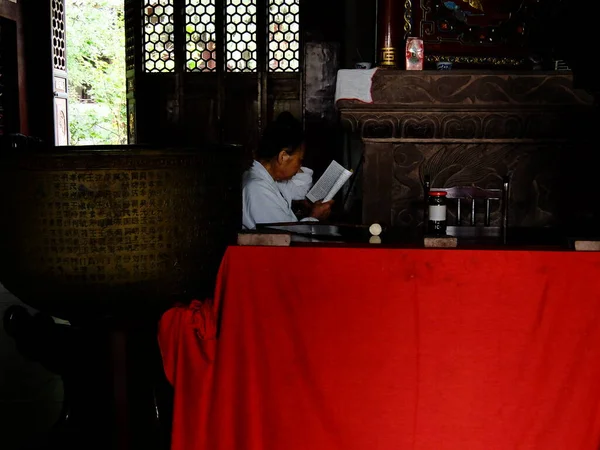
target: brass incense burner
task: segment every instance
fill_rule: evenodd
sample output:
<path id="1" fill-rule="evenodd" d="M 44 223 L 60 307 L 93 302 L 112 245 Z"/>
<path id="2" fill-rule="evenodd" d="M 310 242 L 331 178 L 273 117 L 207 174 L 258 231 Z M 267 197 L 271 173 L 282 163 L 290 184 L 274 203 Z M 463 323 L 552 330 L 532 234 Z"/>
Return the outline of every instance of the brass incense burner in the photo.
<path id="1" fill-rule="evenodd" d="M 24 307 L 13 305 L 4 315 L 4 328 L 17 342 L 20 352 L 62 376 L 64 389 L 64 408 L 58 423 L 48 433 L 49 448 L 129 449 L 168 449 L 170 396 L 162 370 L 156 338 L 158 315 L 175 301 L 210 297 L 222 255 L 227 245 L 234 242 L 241 224 L 241 192 L 242 152 L 240 147 L 164 148 L 145 146 L 103 147 L 45 147 L 23 137 L 2 146 L 0 154 L 0 282 L 20 300 L 40 311 L 33 318 Z M 68 323 L 55 322 L 50 316 L 68 319 Z"/>
<path id="2" fill-rule="evenodd" d="M 138 146 L 110 147 L 90 147 L 20 148 L 4 149 L 0 159 L 0 191 L 2 195 L 0 226 L 0 282 L 20 300 L 38 309 L 60 317 L 139 314 L 141 310 L 155 307 L 178 297 L 192 298 L 211 294 L 213 281 L 226 245 L 234 242 L 241 223 L 240 148 L 232 146 L 195 149 L 175 149 Z"/>

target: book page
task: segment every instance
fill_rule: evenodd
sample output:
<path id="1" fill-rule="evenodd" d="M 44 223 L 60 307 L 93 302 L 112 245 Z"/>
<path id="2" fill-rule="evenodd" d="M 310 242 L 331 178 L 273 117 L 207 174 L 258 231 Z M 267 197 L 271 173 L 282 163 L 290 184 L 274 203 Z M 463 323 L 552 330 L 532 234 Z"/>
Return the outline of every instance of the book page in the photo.
<path id="1" fill-rule="evenodd" d="M 338 179 L 330 191 L 325 197 L 322 202 L 325 202 L 330 201 L 337 193 L 349 178 L 351 176 L 352 172 L 347 170 L 345 170 Z"/>
<path id="2" fill-rule="evenodd" d="M 346 172 L 350 174 L 352 173 L 335 161 L 332 161 L 324 173 L 307 194 L 306 196 L 310 201 L 314 202 L 325 199 L 332 191 L 338 181 Z M 336 189 L 339 191 L 339 190 L 345 181 Z M 336 190 L 333 195 L 338 192 Z"/>

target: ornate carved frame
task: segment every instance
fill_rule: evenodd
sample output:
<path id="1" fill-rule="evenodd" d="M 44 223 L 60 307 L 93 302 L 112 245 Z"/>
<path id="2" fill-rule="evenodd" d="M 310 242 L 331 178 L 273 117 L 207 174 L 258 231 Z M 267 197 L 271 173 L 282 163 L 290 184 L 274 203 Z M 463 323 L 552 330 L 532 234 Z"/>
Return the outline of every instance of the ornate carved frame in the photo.
<path id="1" fill-rule="evenodd" d="M 470 27 L 452 18 L 451 13 L 440 6 L 440 0 L 404 0 L 403 23 L 404 37 L 415 36 L 424 39 L 426 48 L 426 62 L 433 63 L 443 60 L 467 66 L 497 66 L 518 68 L 526 65 L 529 52 L 534 50 L 530 48 L 530 24 L 535 20 L 547 20 L 553 14 L 548 11 L 554 6 L 544 2 L 544 9 L 532 0 L 522 0 L 518 9 L 512 13 L 505 23 L 500 23 L 496 26 L 483 28 L 476 26 Z M 441 31 L 438 21 L 447 25 L 446 31 Z M 435 17 L 436 11 L 442 11 L 442 17 Z M 462 4 L 460 0 L 449 3 Z M 539 27 L 538 32 L 544 27 Z"/>

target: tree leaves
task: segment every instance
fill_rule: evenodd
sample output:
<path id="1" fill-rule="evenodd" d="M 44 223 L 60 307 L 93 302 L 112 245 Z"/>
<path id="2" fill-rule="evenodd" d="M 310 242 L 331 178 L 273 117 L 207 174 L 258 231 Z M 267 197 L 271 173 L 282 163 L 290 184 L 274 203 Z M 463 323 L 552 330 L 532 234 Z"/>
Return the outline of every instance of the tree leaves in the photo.
<path id="1" fill-rule="evenodd" d="M 95 144 L 122 144 L 127 142 L 126 133 L 126 125 L 125 44 L 123 0 L 97 0 L 93 1 L 73 0 L 66 0 L 66 9 L 67 63 L 69 86 L 69 129 L 72 145 Z M 81 99 L 82 91 L 88 94 L 90 99 Z"/>

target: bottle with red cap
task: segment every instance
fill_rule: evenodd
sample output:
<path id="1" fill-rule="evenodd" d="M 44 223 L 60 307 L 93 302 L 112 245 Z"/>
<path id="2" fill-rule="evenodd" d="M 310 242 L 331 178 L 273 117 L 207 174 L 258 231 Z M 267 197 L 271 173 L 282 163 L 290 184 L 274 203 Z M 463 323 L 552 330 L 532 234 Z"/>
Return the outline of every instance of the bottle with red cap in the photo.
<path id="1" fill-rule="evenodd" d="M 446 233 L 447 222 L 446 217 L 446 197 L 447 193 L 444 191 L 429 191 L 428 196 L 428 233 L 435 235 L 445 235 Z"/>

